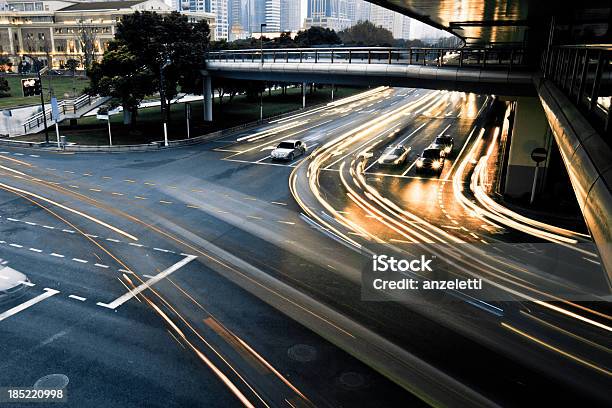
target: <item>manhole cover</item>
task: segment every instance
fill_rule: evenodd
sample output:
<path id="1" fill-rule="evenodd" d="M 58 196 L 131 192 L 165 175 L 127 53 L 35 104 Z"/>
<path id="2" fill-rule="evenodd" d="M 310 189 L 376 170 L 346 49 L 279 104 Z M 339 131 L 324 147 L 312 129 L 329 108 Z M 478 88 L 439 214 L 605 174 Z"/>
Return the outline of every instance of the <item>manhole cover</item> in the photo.
<path id="1" fill-rule="evenodd" d="M 356 389 L 361 387 L 365 384 L 365 380 L 362 374 L 354 372 L 345 372 L 340 375 L 339 380 L 341 384 L 345 387 L 349 389 Z"/>
<path id="2" fill-rule="evenodd" d="M 69 383 L 69 379 L 66 375 L 62 374 L 49 374 L 37 380 L 34 385 L 34 388 L 40 389 L 44 388 L 57 389 L 62 389 L 66 387 Z"/>
<path id="3" fill-rule="evenodd" d="M 292 359 L 296 361 L 303 362 L 309 362 L 315 360 L 317 357 L 317 352 L 315 348 L 309 345 L 303 344 L 298 344 L 293 346 L 288 349 L 288 356 Z"/>

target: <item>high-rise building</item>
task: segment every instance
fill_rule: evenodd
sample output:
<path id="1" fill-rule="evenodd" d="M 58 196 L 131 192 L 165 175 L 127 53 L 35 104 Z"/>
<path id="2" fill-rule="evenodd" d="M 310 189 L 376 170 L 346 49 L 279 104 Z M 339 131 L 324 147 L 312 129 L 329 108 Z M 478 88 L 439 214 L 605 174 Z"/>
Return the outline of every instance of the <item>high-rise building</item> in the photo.
<path id="1" fill-rule="evenodd" d="M 231 41 L 247 38 L 247 34 L 245 28 L 245 1 L 243 0 L 229 0 L 228 21 L 229 28 L 228 39 Z"/>
<path id="2" fill-rule="evenodd" d="M 228 0 L 210 0 L 211 11 L 216 17 L 216 38 L 220 40 L 223 39 L 227 40 L 229 36 L 228 9 Z"/>
<path id="3" fill-rule="evenodd" d="M 295 32 L 299 31 L 302 25 L 301 16 L 301 2 L 298 0 L 281 0 L 280 6 L 281 16 L 281 22 L 280 27 L 281 31 L 286 31 Z"/>
<path id="4" fill-rule="evenodd" d="M 265 19 L 266 27 L 265 31 L 272 32 L 277 32 L 281 31 L 281 5 L 280 0 L 265 0 Z"/>
<path id="5" fill-rule="evenodd" d="M 266 25 L 264 31 L 271 32 L 278 32 L 281 30 L 280 25 L 281 16 L 280 5 L 280 0 L 248 0 L 248 25 L 247 25 L 249 33 L 259 33 L 261 29 L 261 24 L 265 23 Z"/>
<path id="6" fill-rule="evenodd" d="M 391 32 L 394 38 L 408 39 L 410 35 L 410 18 L 398 13 L 374 4 L 368 4 L 369 8 L 369 13 L 368 20 L 372 22 L 374 25 L 382 27 Z"/>
<path id="7" fill-rule="evenodd" d="M 307 0 L 307 18 L 306 16 L 304 27 L 307 28 L 314 26 L 318 26 L 332 29 L 339 31 L 351 26 L 351 21 L 349 18 L 349 13 L 348 0 Z"/>

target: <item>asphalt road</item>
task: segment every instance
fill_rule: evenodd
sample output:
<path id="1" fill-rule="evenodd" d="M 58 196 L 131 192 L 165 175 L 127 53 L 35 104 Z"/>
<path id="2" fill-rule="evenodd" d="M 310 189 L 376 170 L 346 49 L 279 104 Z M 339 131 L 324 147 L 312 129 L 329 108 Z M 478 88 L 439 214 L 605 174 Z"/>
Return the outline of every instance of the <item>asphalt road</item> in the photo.
<path id="1" fill-rule="evenodd" d="M 9 266 L 26 274 L 32 285 L 24 296 L 0 305 L 0 326 L 7 340 L 1 343 L 0 386 L 29 386 L 50 373 L 68 377 L 69 406 L 236 406 L 408 406 L 444 402 L 453 405 L 521 405 L 555 393 L 569 402 L 591 400 L 594 405 L 606 400 L 609 376 L 517 333 L 547 336 L 559 330 L 574 330 L 592 344 L 578 348 L 582 359 L 609 373 L 609 341 L 605 331 L 542 307 L 517 323 L 523 309 L 508 307 L 505 315 L 441 293 L 408 304 L 361 301 L 360 279 L 365 257 L 345 240 L 403 245 L 415 237 L 377 214 L 365 211 L 349 200 L 341 176 L 348 178 L 361 150 L 378 140 L 371 160 L 363 163 L 364 175 L 393 202 L 400 202 L 427 222 L 469 242 L 523 243 L 526 233 L 469 219 L 450 188 L 463 145 L 468 153 L 477 137 L 470 133 L 488 102 L 487 97 L 398 88 L 377 89 L 349 100 L 241 132 L 207 144 L 149 153 L 78 154 L 10 148 L 0 152 L 0 255 Z M 363 230 L 332 231 L 307 213 L 312 210 L 336 228 L 333 213 L 302 183 L 297 202 L 289 187 L 290 178 L 304 172 L 309 161 L 300 156 L 290 163 L 271 161 L 270 152 L 279 141 L 303 139 L 311 156 L 332 150 L 320 173 L 321 196 Z M 414 156 L 444 131 L 455 134 L 455 149 L 439 179 L 414 174 Z M 382 170 L 374 161 L 386 145 L 400 141 L 412 148 L 406 167 Z M 335 149 L 333 141 L 349 138 L 361 129 L 368 130 L 346 148 Z M 585 284 L 572 282 L 571 290 L 598 285 L 597 267 Z M 534 285 L 549 280 L 536 275 Z"/>

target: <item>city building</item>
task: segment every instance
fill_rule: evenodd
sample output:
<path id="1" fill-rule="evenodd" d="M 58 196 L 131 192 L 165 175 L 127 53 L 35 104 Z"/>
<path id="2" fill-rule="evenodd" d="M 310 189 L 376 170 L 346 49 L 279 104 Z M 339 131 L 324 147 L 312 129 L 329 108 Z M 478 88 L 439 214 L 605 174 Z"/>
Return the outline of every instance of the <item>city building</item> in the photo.
<path id="1" fill-rule="evenodd" d="M 280 30 L 283 31 L 296 32 L 300 30 L 302 26 L 301 11 L 301 2 L 298 0 L 281 0 L 280 7 L 281 15 L 281 19 Z"/>
<path id="2" fill-rule="evenodd" d="M 62 68 L 67 60 L 75 59 L 83 63 L 85 55 L 82 32 L 88 32 L 90 41 L 93 45 L 93 54 L 96 59 L 100 59 L 107 48 L 107 44 L 114 38 L 116 26 L 123 16 L 138 11 L 154 11 L 161 14 L 173 12 L 174 8 L 160 0 L 140 0 L 91 2 L 57 1 L 14 1 L 8 0 L 0 10 L 0 55 L 10 59 L 14 66 L 18 66 L 25 54 L 32 55 L 54 68 Z M 192 21 L 207 20 L 213 33 L 215 25 L 214 14 L 201 12 L 189 12 L 189 16 Z"/>
<path id="3" fill-rule="evenodd" d="M 367 19 L 375 25 L 382 27 L 391 32 L 394 38 L 401 39 L 406 39 L 410 38 L 410 18 L 401 14 L 377 5 L 368 3 L 363 5 L 369 8 L 369 14 Z"/>
<path id="4" fill-rule="evenodd" d="M 307 0 L 307 15 L 303 27 L 307 29 L 311 27 L 316 26 L 332 29 L 338 31 L 339 31 L 349 27 L 353 24 L 349 18 L 349 13 L 348 0 Z"/>

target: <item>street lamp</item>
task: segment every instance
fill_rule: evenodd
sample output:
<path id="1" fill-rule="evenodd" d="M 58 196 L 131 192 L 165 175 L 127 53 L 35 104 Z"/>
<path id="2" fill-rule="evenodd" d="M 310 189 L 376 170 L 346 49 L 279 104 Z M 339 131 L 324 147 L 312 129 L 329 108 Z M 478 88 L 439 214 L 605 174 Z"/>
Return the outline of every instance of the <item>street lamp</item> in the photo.
<path id="1" fill-rule="evenodd" d="M 164 62 L 160 65 L 160 102 L 162 113 L 163 124 L 164 134 L 164 144 L 167 148 L 168 144 L 167 123 L 167 116 L 166 109 L 167 109 L 165 101 L 164 82 L 163 72 L 165 68 L 171 64 L 170 58 L 166 58 Z"/>
<path id="2" fill-rule="evenodd" d="M 49 141 L 49 137 L 47 124 L 43 92 L 42 92 L 41 65 L 43 63 L 39 63 L 38 59 L 28 54 L 24 54 L 23 56 L 31 59 L 37 72 L 37 77 L 41 86 L 41 91 L 40 95 L 42 111 L 44 128 L 45 128 L 45 141 L 48 145 Z"/>
<path id="3" fill-rule="evenodd" d="M 263 50 L 263 29 L 268 25 L 265 23 L 261 23 L 260 26 L 260 44 L 261 62 L 263 68 L 264 59 Z M 263 122 L 263 90 L 260 90 L 260 122 Z"/>

